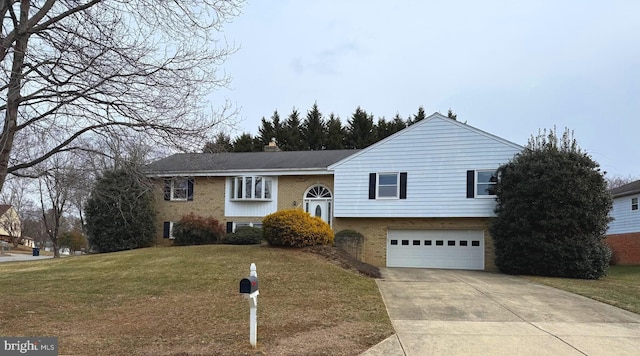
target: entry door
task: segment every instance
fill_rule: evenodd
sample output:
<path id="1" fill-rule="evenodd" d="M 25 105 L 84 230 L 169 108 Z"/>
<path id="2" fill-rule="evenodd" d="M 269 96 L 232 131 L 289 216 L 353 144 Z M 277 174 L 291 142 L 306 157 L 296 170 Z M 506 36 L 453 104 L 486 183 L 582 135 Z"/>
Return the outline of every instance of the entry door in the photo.
<path id="1" fill-rule="evenodd" d="M 313 216 L 320 217 L 321 219 L 329 224 L 330 223 L 329 210 L 329 202 L 325 200 L 309 200 L 306 205 L 306 210 L 309 214 Z"/>

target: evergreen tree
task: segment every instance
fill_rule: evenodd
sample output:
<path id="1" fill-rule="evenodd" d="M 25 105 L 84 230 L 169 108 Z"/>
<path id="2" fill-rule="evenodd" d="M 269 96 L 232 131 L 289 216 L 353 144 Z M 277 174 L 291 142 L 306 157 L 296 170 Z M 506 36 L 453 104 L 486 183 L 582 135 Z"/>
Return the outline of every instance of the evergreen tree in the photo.
<path id="1" fill-rule="evenodd" d="M 612 205 L 605 180 L 597 162 L 579 149 L 567 130 L 560 140 L 553 129 L 548 136 L 542 135 L 531 139 L 527 148 L 510 162 L 498 168 L 496 177 L 500 177 L 495 188 L 496 200 L 495 217 L 492 221 L 490 229 L 494 241 L 496 266 L 505 273 L 592 279 L 596 279 L 606 274 L 610 257 L 610 251 L 604 242 L 609 220 L 608 215 Z"/>
<path id="2" fill-rule="evenodd" d="M 375 141 L 378 141 L 383 139 L 387 137 L 391 134 L 390 131 L 390 124 L 385 121 L 387 120 L 383 117 L 379 117 L 378 120 L 377 124 L 374 126 L 375 136 L 376 137 Z"/>
<path id="3" fill-rule="evenodd" d="M 261 142 L 261 146 L 266 146 L 275 138 L 278 145 L 283 139 L 283 125 L 280 119 L 279 113 L 276 109 L 268 122 L 264 117 L 261 120 L 261 126 L 258 130 L 258 136 Z"/>
<path id="4" fill-rule="evenodd" d="M 306 118 L 302 125 L 302 137 L 305 144 L 304 149 L 315 150 L 321 150 L 325 148 L 325 143 L 327 131 L 324 121 L 316 103 L 315 102 L 311 109 L 307 113 Z"/>
<path id="5" fill-rule="evenodd" d="M 202 152 L 205 153 L 231 152 L 233 149 L 233 145 L 230 136 L 224 133 L 220 132 L 215 137 L 213 142 L 207 142 L 203 148 Z"/>
<path id="6" fill-rule="evenodd" d="M 85 205 L 86 227 L 90 248 L 97 252 L 111 252 L 146 247 L 153 245 L 155 234 L 155 211 L 152 204 L 153 198 L 152 187 L 145 176 L 133 168 L 126 168 L 106 172 L 102 177 L 98 178 Z"/>
<path id="7" fill-rule="evenodd" d="M 347 148 L 357 148 L 359 149 L 367 147 L 376 141 L 375 133 L 374 131 L 373 116 L 368 114 L 358 106 L 351 119 L 348 120 L 347 133 L 345 139 Z"/>
<path id="8" fill-rule="evenodd" d="M 401 117 L 399 113 L 397 113 L 393 120 L 389 124 L 390 135 L 391 134 L 393 134 L 406 128 L 407 126 L 405 122 Z"/>
<path id="9" fill-rule="evenodd" d="M 302 138 L 301 127 L 301 122 L 299 116 L 299 112 L 294 108 L 291 113 L 288 117 L 283 126 L 282 133 L 282 137 L 277 141 L 278 147 L 284 151 L 297 151 L 305 149 L 305 145 Z"/>
<path id="10" fill-rule="evenodd" d="M 261 151 L 261 148 L 256 148 L 255 141 L 251 134 L 247 133 L 244 133 L 239 136 L 233 141 L 233 152 L 248 152 Z M 258 143 L 260 146 L 260 141 L 258 138 Z"/>
<path id="11" fill-rule="evenodd" d="M 451 108 L 448 110 L 447 117 L 449 118 L 457 121 L 457 114 L 454 113 Z"/>
<path id="12" fill-rule="evenodd" d="M 409 120 L 408 126 L 409 125 L 410 125 L 418 122 L 426 118 L 426 115 L 423 106 L 419 106 L 417 114 L 414 115 L 412 120 Z"/>
<path id="13" fill-rule="evenodd" d="M 336 150 L 345 148 L 344 144 L 346 132 L 345 128 L 342 125 L 340 118 L 331 113 L 327 122 L 327 136 L 325 144 L 325 148 L 328 150 Z"/>

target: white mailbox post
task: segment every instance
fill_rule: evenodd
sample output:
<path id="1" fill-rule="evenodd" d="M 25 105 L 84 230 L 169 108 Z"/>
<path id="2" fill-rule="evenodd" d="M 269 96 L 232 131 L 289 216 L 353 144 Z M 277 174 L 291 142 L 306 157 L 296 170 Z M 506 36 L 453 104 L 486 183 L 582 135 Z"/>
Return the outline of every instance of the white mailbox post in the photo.
<path id="1" fill-rule="evenodd" d="M 249 300 L 250 312 L 250 323 L 249 334 L 250 344 L 254 347 L 256 347 L 257 341 L 257 296 L 259 295 L 258 280 L 255 263 L 251 263 L 250 270 L 250 274 L 248 278 L 245 278 L 240 281 L 240 293 L 244 295 Z"/>

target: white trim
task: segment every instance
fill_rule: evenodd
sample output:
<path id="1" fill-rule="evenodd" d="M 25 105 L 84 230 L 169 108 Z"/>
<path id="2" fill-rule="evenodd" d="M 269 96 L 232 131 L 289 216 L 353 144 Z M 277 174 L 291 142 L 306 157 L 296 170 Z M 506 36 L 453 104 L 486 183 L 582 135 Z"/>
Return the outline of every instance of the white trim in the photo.
<path id="1" fill-rule="evenodd" d="M 376 199 L 391 199 L 395 200 L 399 199 L 400 195 L 400 172 L 379 172 L 381 173 L 376 173 Z M 380 175 L 396 175 L 396 192 L 395 196 L 380 196 L 379 192 L 380 184 Z M 384 185 L 389 187 L 392 185 Z"/>
<path id="2" fill-rule="evenodd" d="M 478 178 L 478 173 L 481 172 L 490 172 L 495 173 L 497 169 L 493 168 L 488 168 L 490 169 L 475 169 L 474 172 L 474 198 L 481 199 L 495 199 L 496 195 L 495 194 L 491 195 L 479 195 L 478 192 L 478 184 L 488 184 L 486 183 L 479 183 Z"/>

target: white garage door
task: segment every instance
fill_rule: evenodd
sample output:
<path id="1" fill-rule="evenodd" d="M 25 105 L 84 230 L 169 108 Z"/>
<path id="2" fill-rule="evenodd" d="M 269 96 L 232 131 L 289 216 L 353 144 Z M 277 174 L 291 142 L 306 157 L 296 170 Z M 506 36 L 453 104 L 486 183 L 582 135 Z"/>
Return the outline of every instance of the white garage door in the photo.
<path id="1" fill-rule="evenodd" d="M 441 268 L 448 269 L 471 269 L 484 270 L 484 235 L 482 230 L 389 230 L 387 240 L 387 267 L 396 267 Z"/>

